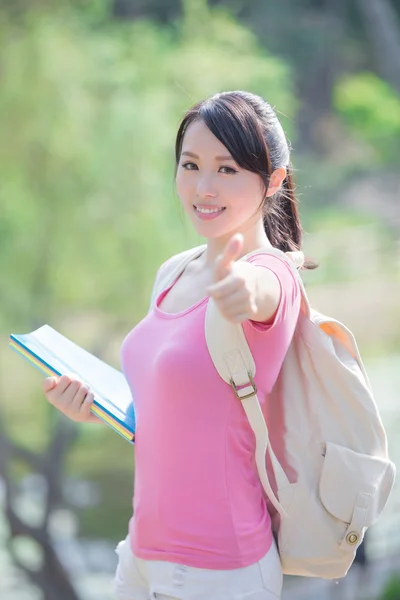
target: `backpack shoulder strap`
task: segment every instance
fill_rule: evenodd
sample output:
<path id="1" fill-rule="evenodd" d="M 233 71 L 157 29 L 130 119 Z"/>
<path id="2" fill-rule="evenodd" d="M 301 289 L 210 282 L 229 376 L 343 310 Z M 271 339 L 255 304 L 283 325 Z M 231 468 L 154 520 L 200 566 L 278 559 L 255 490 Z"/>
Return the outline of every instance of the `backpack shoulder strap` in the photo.
<path id="1" fill-rule="evenodd" d="M 232 323 L 222 317 L 215 302 L 210 297 L 206 311 L 205 334 L 208 348 L 211 358 L 218 373 L 225 382 L 231 385 L 238 399 L 242 404 L 255 435 L 256 443 L 255 459 L 260 479 L 266 494 L 275 508 L 282 516 L 286 516 L 285 506 L 289 505 L 292 492 L 291 485 L 269 442 L 269 434 L 257 395 L 257 391 L 254 381 L 256 366 L 241 324 Z M 277 256 L 286 262 L 300 285 L 302 296 L 302 310 L 309 317 L 310 307 L 301 277 L 298 272 L 304 261 L 304 256 L 302 252 L 290 253 L 286 254 L 280 250 L 270 247 L 258 249 L 244 256 L 242 260 L 261 253 Z M 277 487 L 277 497 L 272 491 L 265 465 L 265 458 L 267 451 L 270 458 Z"/>
<path id="2" fill-rule="evenodd" d="M 290 502 L 288 495 L 291 491 L 290 483 L 269 442 L 269 435 L 257 395 L 257 389 L 254 382 L 255 363 L 243 331 L 241 324 L 232 323 L 222 317 L 214 300 L 209 298 L 206 311 L 205 326 L 205 335 L 208 349 L 215 368 L 223 380 L 232 387 L 237 398 L 242 404 L 251 427 L 255 435 L 256 444 L 255 459 L 259 476 L 264 490 L 273 505 L 283 518 L 287 516 L 284 506 L 288 506 Z M 265 459 L 267 451 L 270 457 L 277 486 L 277 496 L 271 486 L 265 466 Z"/>
<path id="3" fill-rule="evenodd" d="M 173 282 L 185 269 L 189 262 L 201 255 L 206 250 L 206 245 L 201 245 L 182 252 L 175 255 L 170 258 L 162 264 L 157 273 L 151 296 L 150 306 L 149 309 L 153 307 L 156 300 L 160 293 L 173 283 Z"/>

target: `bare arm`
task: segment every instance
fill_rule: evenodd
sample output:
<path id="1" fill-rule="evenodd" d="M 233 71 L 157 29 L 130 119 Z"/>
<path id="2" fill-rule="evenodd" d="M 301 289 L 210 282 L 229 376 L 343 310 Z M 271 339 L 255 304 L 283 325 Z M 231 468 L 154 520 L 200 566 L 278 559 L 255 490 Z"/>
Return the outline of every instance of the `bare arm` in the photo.
<path id="1" fill-rule="evenodd" d="M 252 320 L 258 322 L 267 322 L 272 320 L 279 306 L 281 295 L 281 290 L 279 281 L 276 275 L 269 269 L 263 267 L 245 263 L 247 273 L 246 277 L 249 287 L 253 290 L 255 306 L 255 314 Z"/>

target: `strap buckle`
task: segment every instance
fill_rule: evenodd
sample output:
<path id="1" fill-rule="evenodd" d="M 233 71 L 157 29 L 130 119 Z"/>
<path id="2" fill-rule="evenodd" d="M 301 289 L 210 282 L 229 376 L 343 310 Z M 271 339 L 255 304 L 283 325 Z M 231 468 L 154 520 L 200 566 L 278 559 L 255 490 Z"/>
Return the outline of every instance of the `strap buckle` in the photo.
<path id="1" fill-rule="evenodd" d="M 252 391 L 244 395 L 240 395 L 241 391 L 249 386 L 249 383 L 245 384 L 239 388 L 231 378 L 231 385 L 237 398 L 242 401 L 251 397 L 255 396 L 257 393 L 257 388 L 252 375 L 248 373 L 249 380 L 251 385 L 253 389 Z"/>

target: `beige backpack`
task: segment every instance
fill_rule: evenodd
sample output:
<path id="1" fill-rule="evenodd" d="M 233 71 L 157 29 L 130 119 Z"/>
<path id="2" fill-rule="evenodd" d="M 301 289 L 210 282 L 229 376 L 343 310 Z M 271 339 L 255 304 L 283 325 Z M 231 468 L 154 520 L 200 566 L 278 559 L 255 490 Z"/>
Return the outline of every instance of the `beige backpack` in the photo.
<path id="1" fill-rule="evenodd" d="M 256 465 L 267 498 L 284 574 L 337 579 L 346 575 L 366 530 L 380 515 L 387 501 L 394 482 L 395 468 L 388 456 L 386 436 L 364 367 L 353 335 L 344 325 L 311 309 L 304 287 L 294 261 L 301 253 L 289 257 L 277 249 L 265 248 L 260 251 L 284 258 L 300 283 L 302 295 L 301 310 L 294 335 L 277 380 L 263 412 L 260 406 L 254 381 L 256 367 L 241 325 L 229 322 L 221 316 L 213 300 L 209 299 L 206 312 L 205 334 L 210 355 L 219 374 L 242 403 L 256 438 Z M 159 271 L 154 288 L 152 302 L 184 269 L 188 263 L 204 251 L 205 245 L 172 257 Z M 269 366 L 257 364 L 258 370 Z M 261 252 L 257 250 L 242 259 Z"/>

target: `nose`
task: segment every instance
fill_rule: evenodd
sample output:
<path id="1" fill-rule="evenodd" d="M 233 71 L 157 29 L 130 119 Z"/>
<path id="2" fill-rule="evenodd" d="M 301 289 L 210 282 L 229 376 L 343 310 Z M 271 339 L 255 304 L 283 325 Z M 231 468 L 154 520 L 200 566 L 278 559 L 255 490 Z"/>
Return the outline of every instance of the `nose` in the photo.
<path id="1" fill-rule="evenodd" d="M 198 197 L 203 199 L 208 198 L 214 198 L 217 196 L 217 192 L 215 186 L 213 182 L 212 177 L 203 175 L 198 178 L 197 188 L 196 192 Z"/>

